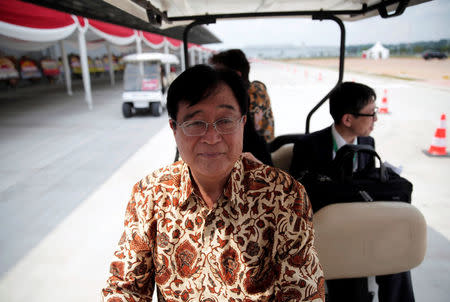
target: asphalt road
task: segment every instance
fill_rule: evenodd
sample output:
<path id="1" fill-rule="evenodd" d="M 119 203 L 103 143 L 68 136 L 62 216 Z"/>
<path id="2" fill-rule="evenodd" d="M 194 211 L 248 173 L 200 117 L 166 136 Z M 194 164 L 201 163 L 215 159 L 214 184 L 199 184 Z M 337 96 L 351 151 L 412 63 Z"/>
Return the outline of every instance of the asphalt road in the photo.
<path id="1" fill-rule="evenodd" d="M 68 97 L 60 85 L 46 89 L 34 86 L 2 93 L 0 99 L 2 109 L 0 113 L 0 173 L 2 180 L 0 184 L 0 220 L 3 226 L 0 230 L 0 244 L 2 248 L 2 255 L 0 259 L 0 278 L 10 269 L 59 224 L 121 165 L 167 123 L 167 117 L 158 117 L 140 116 L 125 120 L 121 114 L 121 83 L 112 89 L 107 81 L 99 79 L 93 82 L 94 109 L 90 112 L 84 98 L 81 83 L 74 83 L 74 96 Z"/>

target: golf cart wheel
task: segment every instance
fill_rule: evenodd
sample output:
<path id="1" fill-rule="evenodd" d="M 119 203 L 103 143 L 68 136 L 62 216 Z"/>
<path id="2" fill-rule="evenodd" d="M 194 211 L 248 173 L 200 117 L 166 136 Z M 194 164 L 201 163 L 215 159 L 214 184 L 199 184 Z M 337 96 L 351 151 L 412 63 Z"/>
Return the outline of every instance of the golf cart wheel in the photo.
<path id="1" fill-rule="evenodd" d="M 163 109 L 160 102 L 154 102 L 152 103 L 151 104 L 151 112 L 153 116 L 160 116 L 162 114 L 163 110 Z"/>
<path id="2" fill-rule="evenodd" d="M 132 115 L 132 106 L 133 108 L 132 104 L 127 102 L 128 103 L 123 103 L 122 108 L 122 112 L 124 117 L 127 118 L 131 117 Z"/>

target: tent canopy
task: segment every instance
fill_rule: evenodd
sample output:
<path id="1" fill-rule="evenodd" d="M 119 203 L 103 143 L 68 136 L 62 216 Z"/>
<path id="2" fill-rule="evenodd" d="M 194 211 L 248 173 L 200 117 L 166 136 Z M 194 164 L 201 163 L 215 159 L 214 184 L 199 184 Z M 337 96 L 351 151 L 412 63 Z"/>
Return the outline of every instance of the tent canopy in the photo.
<path id="1" fill-rule="evenodd" d="M 373 59 L 386 59 L 389 57 L 389 53 L 390 53 L 389 49 L 385 48 L 380 42 L 376 42 L 372 47 L 367 50 L 363 51 L 363 55 L 364 54 L 366 58 Z"/>
<path id="2" fill-rule="evenodd" d="M 51 8 L 71 14 L 82 16 L 87 18 L 94 19 L 135 29 L 149 32 L 180 40 L 183 40 L 183 33 L 186 26 L 186 22 L 182 22 L 178 24 L 173 24 L 170 28 L 166 30 L 160 27 L 154 26 L 149 23 L 146 10 L 134 2 L 129 0 L 100 0 L 96 1 L 88 0 L 77 0 L 75 4 L 74 1 L 48 0 L 24 0 L 24 1 Z M 220 43 L 221 41 L 205 27 L 197 26 L 191 30 L 189 37 L 189 42 L 199 44 Z M 3 2 L 9 2 L 5 0 Z"/>
<path id="3" fill-rule="evenodd" d="M 109 62 L 112 65 L 112 59 L 109 44 L 121 46 L 134 45 L 139 54 L 142 50 L 141 41 L 153 48 L 160 48 L 164 46 L 167 53 L 171 49 L 181 49 L 181 41 L 170 40 L 160 35 L 100 21 L 84 18 L 17 0 L 0 0 L 0 36 L 3 46 L 12 49 L 29 50 L 37 50 L 46 48 L 60 42 L 63 63 L 66 75 L 66 85 L 70 96 L 71 92 L 71 83 L 67 57 L 62 40 L 77 41 L 80 51 L 80 59 L 83 82 L 85 89 L 87 102 L 92 109 L 92 100 L 88 67 L 87 48 L 89 42 L 97 44 L 107 42 Z M 199 45 L 189 43 L 189 47 L 195 50 L 204 51 Z M 114 84 L 114 74 L 110 65 L 111 84 Z"/>
<path id="4" fill-rule="evenodd" d="M 76 16 L 17 0 L 0 0 L 0 36 L 2 40 L 2 45 L 12 49 L 27 50 L 31 51 L 45 49 L 61 40 L 77 41 L 77 28 L 87 30 L 86 35 L 86 41 L 89 43 L 102 43 L 106 41 L 113 45 L 122 46 L 129 45 L 136 42 L 137 39 L 141 39 L 147 46 L 154 48 L 160 48 L 166 44 L 173 49 L 178 49 L 182 42 L 178 40 L 153 33 L 136 30 L 131 28 L 96 20 L 88 19 Z M 189 47 L 201 48 L 198 44 L 189 44 Z"/>

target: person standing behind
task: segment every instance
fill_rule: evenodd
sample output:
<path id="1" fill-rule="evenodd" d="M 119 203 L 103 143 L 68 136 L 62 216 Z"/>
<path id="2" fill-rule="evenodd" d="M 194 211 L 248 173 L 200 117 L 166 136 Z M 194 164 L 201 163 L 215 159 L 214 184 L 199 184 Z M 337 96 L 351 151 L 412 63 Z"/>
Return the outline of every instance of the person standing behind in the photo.
<path id="1" fill-rule="evenodd" d="M 248 87 L 248 93 L 250 98 L 249 105 L 249 111 L 251 118 L 254 122 L 257 133 L 265 139 L 267 143 L 271 142 L 275 137 L 274 130 L 274 118 L 271 106 L 270 98 L 267 92 L 267 89 L 264 83 L 257 81 L 250 82 L 249 79 L 250 65 L 244 53 L 239 49 L 231 49 L 213 55 L 209 60 L 211 64 L 215 65 L 216 67 L 220 67 L 220 66 L 232 69 L 239 73 L 239 74 Z"/>
<path id="2" fill-rule="evenodd" d="M 346 144 L 366 144 L 375 147 L 375 140 L 368 135 L 374 130 L 374 125 L 377 120 L 376 95 L 373 89 L 363 84 L 351 82 L 344 82 L 335 88 L 330 95 L 329 99 L 330 113 L 334 121 L 333 125 L 319 131 L 307 135 L 294 144 L 293 157 L 289 172 L 294 178 L 298 179 L 308 172 L 325 176 L 332 177 L 331 165 L 337 151 Z M 378 295 L 380 302 L 414 302 L 414 297 L 410 273 L 409 271 L 402 273 L 375 277 L 379 287 Z M 350 278 L 352 279 L 327 280 L 329 302 L 345 301 L 350 302 L 365 302 L 371 300 L 368 290 L 367 278 Z M 354 170 L 375 167 L 375 162 L 373 156 L 362 154 L 354 160 Z M 315 204 L 312 200 L 314 212 L 328 204 Z"/>
<path id="3" fill-rule="evenodd" d="M 261 132 L 258 132 L 255 127 L 254 116 L 248 108 L 247 121 L 244 127 L 244 140 L 243 151 L 250 153 L 263 163 L 269 165 L 273 165 L 270 151 L 268 143 L 265 137 L 261 135 Z M 230 69 L 237 73 L 240 76 L 248 90 L 254 90 L 252 87 L 248 88 L 249 84 L 248 77 L 250 65 L 243 52 L 237 49 L 233 49 L 215 54 L 210 58 L 209 62 L 217 69 L 221 69 L 225 68 Z M 251 97 L 248 103 L 251 103 Z M 264 96 L 264 93 L 260 94 Z M 270 106 L 270 100 L 269 102 L 269 108 Z"/>
<path id="4" fill-rule="evenodd" d="M 324 302 L 324 278 L 314 245 L 314 235 L 311 207 L 303 186 L 283 171 L 242 157 L 243 135 L 248 97 L 241 79 L 235 72 L 228 70 L 217 70 L 205 65 L 198 65 L 184 71 L 168 89 L 167 107 L 170 118 L 169 123 L 182 159 L 156 171 L 135 184 L 125 215 L 124 231 L 110 266 L 111 274 L 102 293 L 105 302 L 151 301 L 155 285 L 162 301 L 303 301 Z"/>

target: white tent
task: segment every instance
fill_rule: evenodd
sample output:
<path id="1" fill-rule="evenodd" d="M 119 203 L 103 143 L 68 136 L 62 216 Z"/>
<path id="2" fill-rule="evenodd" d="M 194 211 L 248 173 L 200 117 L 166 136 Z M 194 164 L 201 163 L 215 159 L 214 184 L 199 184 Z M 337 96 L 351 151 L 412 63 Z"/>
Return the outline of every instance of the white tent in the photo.
<path id="1" fill-rule="evenodd" d="M 389 58 L 389 49 L 385 48 L 380 42 L 376 42 L 372 47 L 364 51 L 363 52 L 363 57 L 367 58 L 368 59 L 385 59 Z"/>
<path id="2" fill-rule="evenodd" d="M 169 53 L 169 49 L 180 51 L 181 63 L 184 59 L 182 41 L 143 31 L 68 14 L 18 0 L 0 0 L 1 7 L 0 14 L 0 44 L 11 49 L 28 50 L 44 49 L 57 43 L 60 45 L 68 94 L 72 96 L 70 68 L 64 46 L 63 40 L 69 42 L 76 41 L 80 50 L 80 59 L 83 83 L 85 90 L 85 99 L 91 109 L 93 105 L 87 54 L 88 46 L 94 44 L 105 43 L 107 48 L 111 82 L 114 86 L 114 75 L 112 63 L 112 55 L 110 46 L 131 47 L 135 44 L 136 52 L 142 52 L 142 43 L 152 49 L 164 48 L 164 53 Z M 207 49 L 189 42 L 188 47 L 192 54 L 205 52 Z M 169 74 L 168 64 L 165 72 Z"/>

